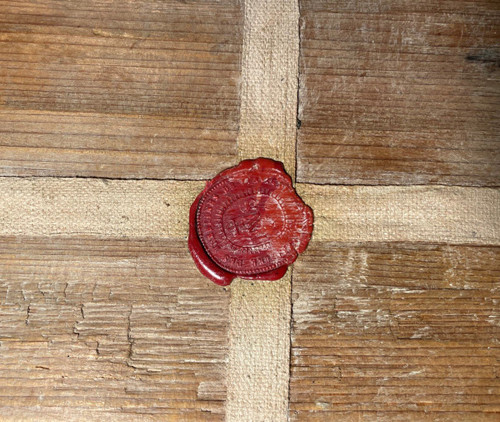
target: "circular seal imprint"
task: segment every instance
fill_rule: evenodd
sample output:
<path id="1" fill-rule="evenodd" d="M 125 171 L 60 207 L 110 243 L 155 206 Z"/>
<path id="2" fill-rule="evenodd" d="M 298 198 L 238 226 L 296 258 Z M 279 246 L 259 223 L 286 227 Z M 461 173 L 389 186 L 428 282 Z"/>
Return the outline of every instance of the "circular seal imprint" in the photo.
<path id="1" fill-rule="evenodd" d="M 297 195 L 292 185 L 290 177 L 286 174 L 282 163 L 264 158 L 244 160 L 237 166 L 223 171 L 210 181 L 191 206 L 190 217 L 189 249 L 200 271 L 218 285 L 228 285 L 236 277 L 249 279 L 274 280 L 281 278 L 286 272 L 287 268 L 307 246 L 311 236 L 313 224 L 313 215 L 311 210 Z"/>

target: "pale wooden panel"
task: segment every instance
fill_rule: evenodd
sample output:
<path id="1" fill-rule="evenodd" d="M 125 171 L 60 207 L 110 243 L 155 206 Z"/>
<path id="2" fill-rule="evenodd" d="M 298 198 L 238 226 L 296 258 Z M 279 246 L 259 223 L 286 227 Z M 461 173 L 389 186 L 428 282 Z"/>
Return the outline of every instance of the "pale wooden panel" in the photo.
<path id="1" fill-rule="evenodd" d="M 299 110 L 300 127 L 298 138 L 298 181 L 305 182 L 345 184 L 439 184 L 496 186 L 500 184 L 499 118 L 500 100 L 499 70 L 500 50 L 500 4 L 496 1 L 450 1 L 372 0 L 360 2 L 346 1 L 301 0 L 301 44 Z"/>
<path id="2" fill-rule="evenodd" d="M 314 242 L 295 264 L 293 278 L 293 323 L 290 402 L 292 421 L 369 420 L 385 421 L 404 420 L 493 420 L 498 417 L 500 390 L 500 348 L 498 341 L 500 334 L 500 248 L 406 244 L 368 244 L 364 246 Z"/>
<path id="3" fill-rule="evenodd" d="M 94 420 L 97 416 L 110 419 L 147 416 L 164 420 L 167 416 L 174 420 L 223 420 L 226 393 L 225 380 L 229 294 L 201 276 L 192 262 L 184 242 L 167 240 L 102 240 L 79 238 L 61 239 L 1 237 L 0 242 L 0 415 L 17 420 L 21 417 L 52 420 Z"/>
<path id="4" fill-rule="evenodd" d="M 88 0 L 78 2 L 42 1 L 35 3 L 22 0 L 0 2 L 0 175 L 51 175 L 144 178 L 206 178 L 236 162 L 236 138 L 239 116 L 239 99 L 238 86 L 242 37 L 242 21 L 241 4 L 236 0 L 187 2 L 146 0 L 132 2 Z"/>

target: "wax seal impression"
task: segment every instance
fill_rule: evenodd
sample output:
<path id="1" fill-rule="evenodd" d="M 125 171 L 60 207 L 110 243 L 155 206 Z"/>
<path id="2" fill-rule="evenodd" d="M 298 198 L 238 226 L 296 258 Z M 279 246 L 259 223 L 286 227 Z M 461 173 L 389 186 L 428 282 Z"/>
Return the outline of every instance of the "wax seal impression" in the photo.
<path id="1" fill-rule="evenodd" d="M 313 215 L 311 210 L 297 195 L 292 185 L 291 178 L 286 174 L 282 163 L 264 158 L 245 160 L 235 167 L 225 170 L 209 181 L 191 206 L 190 215 L 189 250 L 200 272 L 217 284 L 224 286 L 230 284 L 235 277 L 264 280 L 277 280 L 285 274 L 287 269 L 306 248 L 311 236 L 313 223 Z"/>

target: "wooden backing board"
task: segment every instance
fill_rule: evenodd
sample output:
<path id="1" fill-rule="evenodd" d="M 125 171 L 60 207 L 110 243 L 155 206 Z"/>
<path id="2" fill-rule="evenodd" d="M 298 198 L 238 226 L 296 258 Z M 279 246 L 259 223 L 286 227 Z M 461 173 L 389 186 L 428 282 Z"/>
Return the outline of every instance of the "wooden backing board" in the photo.
<path id="1" fill-rule="evenodd" d="M 0 244 L 0 396 L 1 418 L 43 420 L 84 420 L 149 417 L 160 420 L 223 420 L 229 302 L 229 293 L 203 278 L 192 264 L 185 242 L 177 240 L 61 238 L 29 237 L 0 237 Z"/>
<path id="2" fill-rule="evenodd" d="M 493 420 L 500 408 L 499 357 L 500 316 L 498 304 L 500 299 L 500 247 L 457 246 L 405 243 L 382 243 L 350 244 L 314 242 L 294 267 L 293 284 L 293 313 L 290 409 L 291 421 L 368 420 Z"/>
<path id="3" fill-rule="evenodd" d="M 100 366 L 103 390 L 114 383 L 115 371 L 135 369 L 124 376 L 126 380 L 138 371 L 156 372 L 157 378 L 145 378 L 145 390 L 164 382 L 162 369 L 169 361 L 173 366 L 167 376 L 183 373 L 193 351 L 202 358 L 213 351 L 208 335 L 214 332 L 221 348 L 217 366 L 227 371 L 228 394 L 216 383 L 225 377 L 210 365 L 199 368 L 199 376 L 208 378 L 188 393 L 196 403 L 182 402 L 181 406 L 197 406 L 193 391 L 202 389 L 204 398 L 216 393 L 223 413 L 234 421 L 259 419 L 263 407 L 280 415 L 287 412 L 289 400 L 282 400 L 282 384 L 288 385 L 289 277 L 276 283 L 237 281 L 230 287 L 231 297 L 199 275 L 186 249 L 188 208 L 204 182 L 137 180 L 107 180 L 63 178 L 0 178 L 0 236 L 6 240 L 4 265 L 0 267 L 0 334 L 7 336 L 0 348 L 1 361 L 10 365 L 36 337 L 40 343 L 56 337 L 70 340 L 57 343 L 60 353 L 70 353 L 82 338 L 97 362 L 111 360 L 116 366 Z M 361 347 L 351 341 L 340 351 L 329 351 L 339 341 L 359 339 L 376 348 L 376 357 L 369 368 L 355 367 L 357 376 L 367 369 L 396 379 L 407 362 L 397 353 L 410 342 L 418 355 L 431 339 L 436 355 L 447 356 L 449 344 L 475 342 L 473 353 L 491 353 L 498 339 L 499 239 L 498 217 L 500 203 L 497 190 L 489 188 L 395 186 L 320 186 L 297 183 L 297 191 L 314 210 L 316 219 L 315 233 L 306 254 L 298 258 L 293 270 L 293 298 L 291 410 L 305 410 L 297 418 L 326 418 L 348 412 L 353 418 L 372 415 L 373 409 L 355 409 L 347 402 L 328 402 L 332 395 L 342 394 L 345 384 L 325 384 L 321 391 L 315 388 L 318 371 L 352 370 L 350 358 Z M 419 401 L 418 405 L 442 406 L 440 412 L 450 418 L 456 411 L 477 411 L 466 406 L 476 393 L 450 384 L 448 402 Z M 62 417 L 74 404 L 48 382 L 35 391 L 60 401 L 56 410 L 43 407 L 43 415 Z M 466 370 L 459 365 L 431 373 L 433 382 L 439 385 L 453 375 L 465 382 Z M 50 378 L 67 364 L 72 371 L 74 361 L 54 367 L 49 352 L 36 361 Z M 0 402 L 0 407 L 7 407 L 12 417 L 31 413 L 21 402 Z M 134 337 L 134 349 L 127 329 L 129 316 L 140 318 L 141 336 Z M 81 404 L 75 414 L 91 417 L 95 411 L 108 411 L 108 402 L 100 402 L 91 410 Z M 385 404 L 402 399 L 398 385 L 386 390 Z M 191 351 L 189 326 L 197 327 L 203 333 Z M 407 397 L 425 396 L 426 385 L 417 384 Z M 161 384 L 166 391 L 164 412 L 171 412 L 169 389 Z M 75 386 L 87 379 L 87 374 L 73 373 Z M 185 292 L 188 296 L 184 306 L 171 305 Z M 413 366 L 427 366 L 428 360 L 415 360 Z M 211 325 L 220 316 L 225 327 Z M 16 385 L 6 383 L 5 397 Z M 459 244 L 463 246 L 425 246 L 429 244 Z M 171 319 L 182 321 L 182 327 L 168 323 Z M 463 402 L 452 401 L 461 393 Z M 150 411 L 133 408 L 142 415 Z M 166 321 L 159 329 L 155 321 Z M 95 396 L 81 398 L 93 402 Z M 393 356 L 401 358 L 395 365 Z"/>
<path id="4" fill-rule="evenodd" d="M 186 2 L 146 0 L 135 2 L 105 2 L 89 0 L 72 3 L 49 0 L 34 3 L 23 1 L 0 1 L 0 175 L 79 176 L 118 178 L 166 178 L 195 179 L 206 178 L 237 162 L 236 140 L 239 117 L 239 97 L 238 88 L 242 34 L 241 3 L 231 0 L 220 2 Z"/>
<path id="5" fill-rule="evenodd" d="M 448 1 L 372 0 L 361 2 L 343 1 L 301 0 L 301 42 L 297 181 L 302 182 L 341 184 L 439 184 L 471 186 L 500 186 L 499 117 L 500 93 L 499 75 L 500 5 L 495 1 Z"/>
<path id="6" fill-rule="evenodd" d="M 297 177 L 319 217 L 314 240 L 293 269 L 293 305 L 290 404 L 281 387 L 287 365 L 289 287 L 286 281 L 266 287 L 236 286 L 232 296 L 200 276 L 186 250 L 186 211 L 202 182 L 136 181 L 132 189 L 123 181 L 64 179 L 59 176 L 118 178 L 205 179 L 255 152 L 263 151 L 285 161 L 293 173 L 294 72 L 272 71 L 275 66 L 295 70 L 296 31 L 280 33 L 258 1 L 82 1 L 0 1 L 0 176 L 51 176 L 50 178 L 2 178 L 0 232 L 0 418 L 14 420 L 242 420 L 289 413 L 292 420 L 497 420 L 499 411 L 499 273 L 498 222 L 497 190 L 457 188 L 447 197 L 444 187 L 404 187 L 403 195 L 394 195 L 395 187 L 341 189 L 309 185 L 313 183 L 393 185 L 432 184 L 498 186 L 498 4 L 493 1 L 412 2 L 408 0 L 353 2 L 301 1 L 301 41 Z M 247 85 L 248 103 L 241 110 L 238 90 L 241 76 L 248 73 L 255 85 Z M 271 2 L 282 19 L 295 18 L 295 5 Z M 240 63 L 244 30 L 257 55 Z M 283 66 L 279 56 L 263 54 L 275 50 L 263 31 L 274 31 L 272 39 L 289 60 Z M 246 385 L 267 403 L 244 401 Z M 259 376 L 240 382 L 239 374 L 252 371 L 261 362 Z M 271 395 L 260 387 L 279 378 L 280 388 Z M 339 234 L 357 243 L 326 243 Z M 230 392 L 225 384 L 228 367 L 233 377 Z M 233 370 L 255 349 L 246 366 Z M 437 244 L 453 241 L 477 246 Z M 271 306 L 267 313 L 252 305 Z"/>

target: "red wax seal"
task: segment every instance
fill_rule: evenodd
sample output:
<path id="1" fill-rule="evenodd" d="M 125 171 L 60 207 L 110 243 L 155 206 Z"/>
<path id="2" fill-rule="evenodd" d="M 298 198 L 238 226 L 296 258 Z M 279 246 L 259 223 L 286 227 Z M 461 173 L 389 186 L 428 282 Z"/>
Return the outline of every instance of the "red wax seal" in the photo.
<path id="1" fill-rule="evenodd" d="M 290 177 L 286 174 L 282 163 L 270 159 L 258 158 L 259 159 L 242 161 L 238 166 L 223 171 L 206 184 L 205 188 L 197 197 L 190 209 L 190 219 L 189 248 L 192 256 L 201 273 L 219 285 L 228 285 L 236 276 L 247 279 L 274 280 L 281 278 L 286 272 L 287 268 L 307 246 L 311 236 L 313 219 L 312 211 L 297 195 L 292 185 Z"/>

